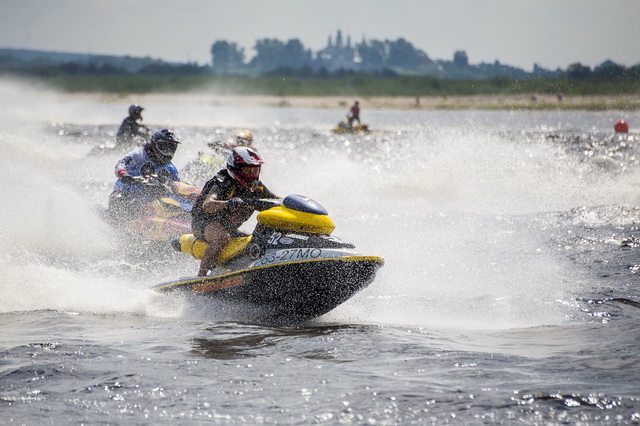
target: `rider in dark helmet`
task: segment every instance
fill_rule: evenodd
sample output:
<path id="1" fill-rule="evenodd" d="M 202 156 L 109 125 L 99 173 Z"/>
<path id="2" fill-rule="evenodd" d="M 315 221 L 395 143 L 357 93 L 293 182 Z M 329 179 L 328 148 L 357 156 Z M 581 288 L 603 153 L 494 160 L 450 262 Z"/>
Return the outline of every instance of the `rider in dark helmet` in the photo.
<path id="1" fill-rule="evenodd" d="M 222 169 L 211 179 L 207 182 L 192 209 L 192 229 L 195 236 L 209 243 L 204 253 L 199 270 L 198 275 L 205 276 L 214 265 L 216 259 L 223 248 L 232 237 L 242 235 L 238 228 L 252 216 L 254 209 L 242 200 L 252 198 L 274 199 L 279 197 L 265 187 L 259 179 L 261 166 L 264 162 L 259 154 L 250 148 L 244 147 L 238 147 L 233 149 L 226 162 L 226 168 Z"/>
<path id="2" fill-rule="evenodd" d="M 165 129 L 161 129 L 153 134 L 149 142 L 146 143 L 143 147 L 148 154 L 155 163 L 162 166 L 170 164 L 177 149 L 177 147 L 180 142 L 172 131 Z M 172 165 L 174 169 L 176 167 Z"/>
<path id="3" fill-rule="evenodd" d="M 124 210 L 117 213 L 131 213 L 132 208 L 137 206 L 146 201 L 144 188 L 135 184 L 134 176 L 140 176 L 144 174 L 163 174 L 173 181 L 179 181 L 177 168 L 171 161 L 180 142 L 173 132 L 167 129 L 161 129 L 153 134 L 150 140 L 144 146 L 135 149 L 118 161 L 115 167 L 115 172 L 117 179 L 114 185 L 114 189 L 109 199 L 109 209 Z"/>
<path id="4" fill-rule="evenodd" d="M 137 144 L 138 141 L 148 136 L 150 132 L 148 128 L 140 122 L 143 120 L 141 114 L 144 108 L 139 105 L 135 104 L 129 107 L 129 116 L 124 119 L 116 135 L 116 147 L 130 147 Z"/>

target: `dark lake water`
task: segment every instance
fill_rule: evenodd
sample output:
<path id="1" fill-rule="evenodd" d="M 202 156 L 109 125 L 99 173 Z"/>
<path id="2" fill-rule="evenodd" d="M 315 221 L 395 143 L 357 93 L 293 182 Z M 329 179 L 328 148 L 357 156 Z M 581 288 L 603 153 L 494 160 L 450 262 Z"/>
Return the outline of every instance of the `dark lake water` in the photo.
<path id="1" fill-rule="evenodd" d="M 173 128 L 183 141 L 174 161 L 182 169 L 212 140 L 229 140 L 238 129 L 250 128 L 267 163 L 263 168 L 262 180 L 279 194 L 302 193 L 326 206 L 337 227 L 333 234 L 354 243 L 361 253 L 383 256 L 386 263 L 370 286 L 327 315 L 299 326 L 279 327 L 233 321 L 216 304 L 153 293 L 151 285 L 197 272 L 197 261 L 178 255 L 134 255 L 121 249 L 122 237 L 99 219 L 95 205 L 105 205 L 113 182 L 113 168 L 122 153 L 89 154 L 95 145 L 110 144 L 129 103 L 83 97 L 61 99 L 51 94 L 3 84 L 0 152 L 3 204 L 0 223 L 0 409 L 4 424 L 204 424 L 208 423 L 361 424 L 521 424 L 624 424 L 640 422 L 640 164 L 640 112 L 368 111 L 363 99 L 362 119 L 376 132 L 365 136 L 336 136 L 329 131 L 345 113 L 341 109 L 233 108 L 175 97 L 143 105 L 149 126 Z M 631 135 L 613 135 L 613 124 L 622 117 L 631 124 Z"/>

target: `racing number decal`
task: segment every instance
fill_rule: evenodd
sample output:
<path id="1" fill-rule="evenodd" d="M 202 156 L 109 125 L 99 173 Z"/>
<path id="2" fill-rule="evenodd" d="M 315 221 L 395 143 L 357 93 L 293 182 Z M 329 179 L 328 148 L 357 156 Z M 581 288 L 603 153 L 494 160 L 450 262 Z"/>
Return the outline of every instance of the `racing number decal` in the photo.
<path id="1" fill-rule="evenodd" d="M 267 242 L 270 245 L 277 245 L 278 242 L 282 236 L 282 233 L 278 232 L 273 232 L 270 236 Z"/>

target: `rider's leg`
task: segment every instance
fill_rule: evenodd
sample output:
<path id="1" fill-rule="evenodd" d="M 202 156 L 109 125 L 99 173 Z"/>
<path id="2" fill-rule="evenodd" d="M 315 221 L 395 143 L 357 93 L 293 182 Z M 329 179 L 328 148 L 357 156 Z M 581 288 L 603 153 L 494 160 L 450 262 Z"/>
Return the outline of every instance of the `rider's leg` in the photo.
<path id="1" fill-rule="evenodd" d="M 215 222 L 206 225 L 204 229 L 204 236 L 209 245 L 205 250 L 201 262 L 198 274 L 198 276 L 206 276 L 210 269 L 214 267 L 216 259 L 224 247 L 230 239 L 230 232 L 220 224 Z"/>

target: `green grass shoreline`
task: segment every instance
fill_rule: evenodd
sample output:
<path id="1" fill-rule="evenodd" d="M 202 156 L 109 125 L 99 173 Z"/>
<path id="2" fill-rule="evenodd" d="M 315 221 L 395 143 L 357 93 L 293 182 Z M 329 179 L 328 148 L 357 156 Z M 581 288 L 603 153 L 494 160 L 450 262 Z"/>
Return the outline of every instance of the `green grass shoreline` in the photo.
<path id="1" fill-rule="evenodd" d="M 25 77 L 4 75 L 1 79 L 25 84 L 31 87 L 48 89 L 67 94 L 92 94 L 123 99 L 142 96 L 187 94 L 220 98 L 224 102 L 237 102 L 230 99 L 260 100 L 262 104 L 278 107 L 300 106 L 319 107 L 344 107 L 356 98 L 361 99 L 368 108 L 433 109 L 440 110 L 471 109 L 502 110 L 587 110 L 592 111 L 615 110 L 640 110 L 640 81 L 610 80 L 603 81 L 554 79 L 536 79 L 517 81 L 501 78 L 484 81 L 444 80 L 427 76 L 405 76 L 391 79 L 372 76 L 356 76 L 323 80 L 282 77 L 198 76 L 84 76 L 58 75 L 50 77 Z M 331 102 L 321 102 L 316 99 L 331 99 Z"/>
<path id="2" fill-rule="evenodd" d="M 70 96 L 81 96 L 98 97 L 101 101 L 125 103 L 142 103 L 146 104 L 180 102 L 189 102 L 196 105 L 209 105 L 235 107 L 258 106 L 281 108 L 338 109 L 346 112 L 355 99 L 359 100 L 364 110 L 454 110 L 525 110 L 532 111 L 541 110 L 628 111 L 640 111 L 640 98 L 631 96 L 578 96 L 564 97 L 561 101 L 551 95 L 539 95 L 534 102 L 530 96 L 516 95 L 463 96 L 442 97 L 436 96 L 410 97 L 398 96 L 394 97 L 376 96 L 355 97 L 347 96 L 265 96 L 220 94 L 198 91 L 186 93 L 138 94 L 118 95 L 103 93 L 66 94 Z"/>

